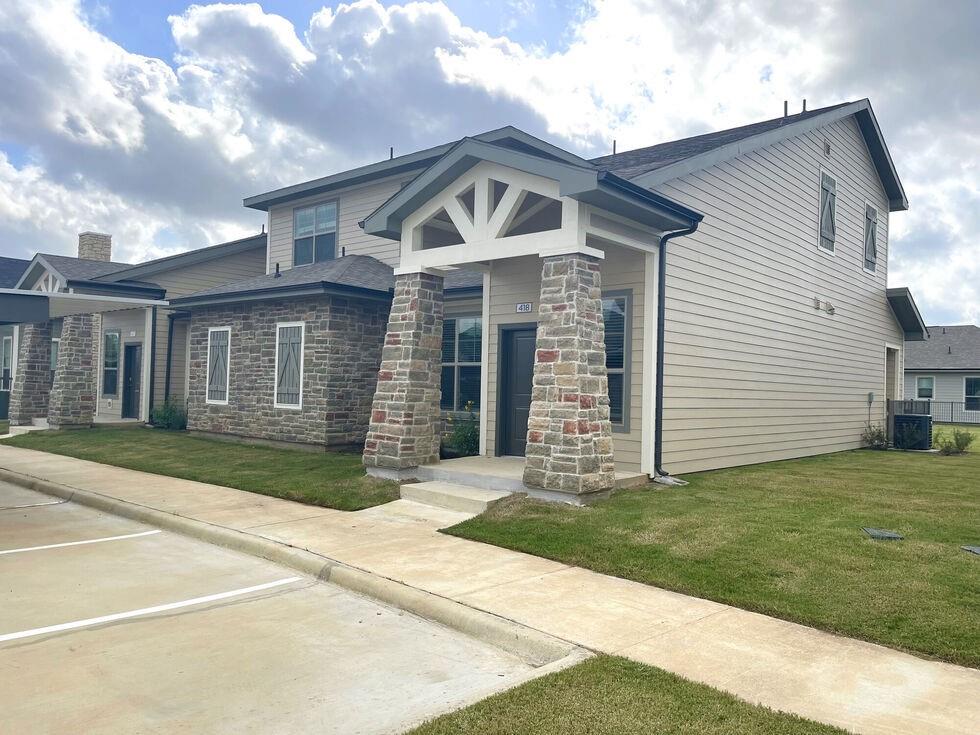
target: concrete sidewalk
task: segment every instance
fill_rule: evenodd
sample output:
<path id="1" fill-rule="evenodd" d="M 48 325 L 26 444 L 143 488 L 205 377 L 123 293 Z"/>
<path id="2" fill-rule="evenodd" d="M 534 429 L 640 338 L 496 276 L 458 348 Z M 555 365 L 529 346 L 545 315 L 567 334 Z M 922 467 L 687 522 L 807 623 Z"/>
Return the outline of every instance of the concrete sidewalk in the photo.
<path id="1" fill-rule="evenodd" d="M 0 468 L 268 539 L 488 612 L 596 651 L 624 656 L 733 693 L 743 699 L 861 733 L 975 733 L 980 722 L 980 671 L 921 659 L 876 645 L 828 634 L 792 623 L 531 556 L 440 534 L 436 531 L 468 516 L 401 501 L 354 513 L 318 508 L 222 487 L 152 475 L 24 449 L 0 446 Z"/>

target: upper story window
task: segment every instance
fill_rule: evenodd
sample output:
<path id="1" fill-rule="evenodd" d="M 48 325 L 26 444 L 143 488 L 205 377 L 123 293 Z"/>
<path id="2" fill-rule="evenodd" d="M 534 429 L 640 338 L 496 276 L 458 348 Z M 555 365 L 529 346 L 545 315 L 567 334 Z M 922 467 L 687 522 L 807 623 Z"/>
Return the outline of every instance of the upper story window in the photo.
<path id="1" fill-rule="evenodd" d="M 916 378 L 916 398 L 922 400 L 934 399 L 934 377 L 926 376 L 920 376 Z"/>
<path id="2" fill-rule="evenodd" d="M 297 266 L 326 261 L 336 258 L 336 249 L 338 206 L 336 200 L 294 210 L 294 236 L 293 265 Z"/>
<path id="3" fill-rule="evenodd" d="M 441 408 L 449 411 L 479 410 L 481 389 L 482 335 L 482 319 L 478 316 L 460 316 L 452 318 L 445 318 L 443 324 L 441 388 Z"/>
<path id="4" fill-rule="evenodd" d="M 835 252 L 836 232 L 836 206 L 837 184 L 836 179 L 826 173 L 821 172 L 820 202 L 819 233 L 819 246 L 829 252 Z"/>
<path id="5" fill-rule="evenodd" d="M 876 272 L 877 252 L 877 231 L 878 213 L 876 208 L 870 205 L 866 205 L 864 251 L 864 268 L 871 272 Z"/>

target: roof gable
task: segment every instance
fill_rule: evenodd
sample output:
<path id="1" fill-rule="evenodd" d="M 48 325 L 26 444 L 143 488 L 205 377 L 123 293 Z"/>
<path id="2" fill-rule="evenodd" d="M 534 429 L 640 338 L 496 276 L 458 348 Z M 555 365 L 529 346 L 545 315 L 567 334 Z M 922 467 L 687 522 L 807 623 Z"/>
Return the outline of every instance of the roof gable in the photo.
<path id="1" fill-rule="evenodd" d="M 96 278 L 100 281 L 110 282 L 123 281 L 140 281 L 149 276 L 174 269 L 186 267 L 233 255 L 253 249 L 266 248 L 267 236 L 265 232 L 259 234 L 207 247 L 200 248 L 126 267 Z"/>
<path id="2" fill-rule="evenodd" d="M 29 288 L 42 276 L 45 271 L 55 276 L 64 284 L 72 280 L 90 280 L 129 268 L 130 264 L 108 261 L 103 261 L 84 259 L 71 256 L 38 253 L 34 257 L 17 282 L 15 288 L 22 289 Z"/>

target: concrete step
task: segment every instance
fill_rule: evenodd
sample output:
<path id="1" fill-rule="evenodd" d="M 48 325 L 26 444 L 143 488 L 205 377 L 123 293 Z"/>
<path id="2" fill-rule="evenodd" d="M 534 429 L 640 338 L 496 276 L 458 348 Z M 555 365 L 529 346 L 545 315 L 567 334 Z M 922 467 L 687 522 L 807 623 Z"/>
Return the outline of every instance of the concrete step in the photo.
<path id="1" fill-rule="evenodd" d="M 9 436 L 15 436 L 24 434 L 35 431 L 47 430 L 48 426 L 46 424 L 42 426 L 35 425 L 13 426 L 9 426 Z"/>
<path id="2" fill-rule="evenodd" d="M 402 485 L 401 490 L 401 498 L 419 503 L 466 513 L 480 514 L 492 505 L 510 496 L 511 492 L 486 489 L 439 481 L 429 481 Z"/>

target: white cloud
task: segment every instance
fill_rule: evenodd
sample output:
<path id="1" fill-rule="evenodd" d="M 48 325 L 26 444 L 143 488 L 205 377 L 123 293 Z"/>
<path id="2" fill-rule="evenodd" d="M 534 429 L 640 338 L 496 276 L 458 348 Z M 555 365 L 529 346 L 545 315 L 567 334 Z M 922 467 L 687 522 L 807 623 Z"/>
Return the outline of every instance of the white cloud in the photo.
<path id="1" fill-rule="evenodd" d="M 620 150 L 779 115 L 784 98 L 797 110 L 804 96 L 812 106 L 871 96 L 912 202 L 911 213 L 892 216 L 893 282 L 908 282 L 926 311 L 950 320 L 980 319 L 978 268 L 980 241 L 980 141 L 973 130 L 980 111 L 980 55 L 970 31 L 978 26 L 978 7 L 969 0 L 950 0 L 939 15 L 923 4 L 833 0 L 743 2 L 650 0 L 586 0 L 558 50 L 527 46 L 468 27 L 441 1 L 384 6 L 375 0 L 362 0 L 316 11 L 304 29 L 253 4 L 194 5 L 168 19 L 177 51 L 174 64 L 132 53 L 93 29 L 72 0 L 7 0 L 0 9 L 0 141 L 30 152 L 30 164 L 1 162 L 0 240 L 21 254 L 43 242 L 68 253 L 78 228 L 112 229 L 130 257 L 139 258 L 254 231 L 263 217 L 241 208 L 241 197 L 382 158 L 391 144 L 400 153 L 510 123 L 590 156 L 608 152 L 615 137 Z M 509 16 L 519 21 L 538 10 L 527 0 L 513 0 Z"/>

